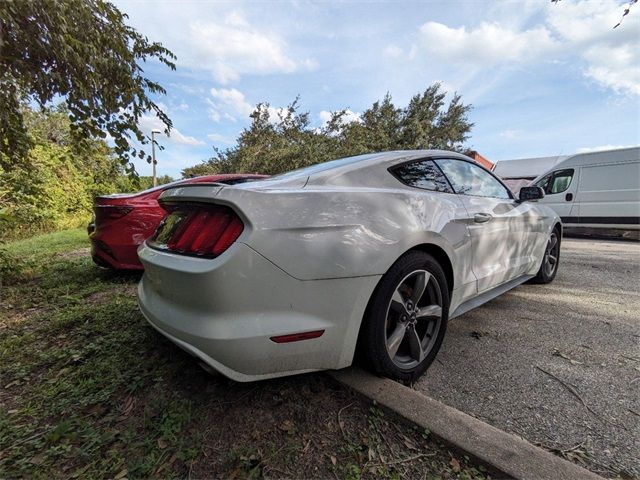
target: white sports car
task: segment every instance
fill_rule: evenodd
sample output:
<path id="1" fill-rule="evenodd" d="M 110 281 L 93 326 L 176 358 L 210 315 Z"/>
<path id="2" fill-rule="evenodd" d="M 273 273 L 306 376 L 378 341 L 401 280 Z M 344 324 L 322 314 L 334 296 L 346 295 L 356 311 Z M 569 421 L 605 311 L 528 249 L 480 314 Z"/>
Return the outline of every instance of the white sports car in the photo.
<path id="1" fill-rule="evenodd" d="M 262 180 L 237 185 L 207 184 L 184 185 L 164 192 L 159 201 L 169 213 L 154 235 L 138 251 L 146 271 L 139 285 L 139 305 L 150 324 L 171 340 L 225 376 L 238 381 L 250 381 L 324 369 L 339 369 L 352 364 L 356 348 L 365 365 L 376 373 L 405 381 L 414 380 L 428 368 L 439 350 L 449 320 L 526 281 L 551 282 L 557 272 L 562 231 L 561 219 L 550 209 L 534 201 L 545 195 L 539 187 L 523 187 L 519 199 L 494 175 L 463 155 L 444 150 L 385 152 L 335 160 Z"/>

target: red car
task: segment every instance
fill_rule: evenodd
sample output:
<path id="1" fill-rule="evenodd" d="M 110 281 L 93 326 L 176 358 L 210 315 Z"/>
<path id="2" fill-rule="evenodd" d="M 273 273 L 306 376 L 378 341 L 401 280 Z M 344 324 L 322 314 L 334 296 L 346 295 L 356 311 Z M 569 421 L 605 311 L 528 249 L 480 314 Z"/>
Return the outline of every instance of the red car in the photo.
<path id="1" fill-rule="evenodd" d="M 167 212 L 161 208 L 157 201 L 162 192 L 168 189 L 182 184 L 212 182 L 231 184 L 240 183 L 254 179 L 264 178 L 264 175 L 242 174 L 227 174 L 203 176 L 182 180 L 159 186 L 134 194 L 116 194 L 97 197 L 94 206 L 94 217 L 88 228 L 91 245 L 92 258 L 97 265 L 108 268 L 131 270 L 139 270 L 144 269 L 137 256 L 138 245 L 153 234 Z"/>

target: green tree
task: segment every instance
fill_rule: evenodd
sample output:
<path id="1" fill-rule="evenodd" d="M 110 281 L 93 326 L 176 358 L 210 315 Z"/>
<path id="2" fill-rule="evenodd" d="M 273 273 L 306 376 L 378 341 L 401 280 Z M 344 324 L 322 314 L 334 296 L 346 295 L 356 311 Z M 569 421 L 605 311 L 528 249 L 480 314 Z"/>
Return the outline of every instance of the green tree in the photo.
<path id="1" fill-rule="evenodd" d="M 460 96 L 455 94 L 449 102 L 445 102 L 446 94 L 438 83 L 429 86 L 423 93 L 414 96 L 405 108 L 395 106 L 389 93 L 362 113 L 359 121 L 347 121 L 347 110 L 334 112 L 328 122 L 321 129 L 313 128 L 310 124 L 308 112 L 299 112 L 298 99 L 278 113 L 278 118 L 271 118 L 269 104 L 259 104 L 251 115 L 251 125 L 240 133 L 236 147 L 222 151 L 217 150 L 214 157 L 200 164 L 181 171 L 184 177 L 218 173 L 257 173 L 274 174 L 337 158 L 366 153 L 404 149 L 445 149 L 463 151 L 473 126 L 467 117 L 472 106 L 463 104 Z"/>
<path id="2" fill-rule="evenodd" d="M 150 141 L 139 128 L 138 121 L 145 112 L 152 111 L 164 122 L 168 135 L 172 122 L 149 95 L 166 93 L 164 88 L 145 76 L 141 63 L 156 60 L 173 69 L 175 56 L 159 43 L 152 42 L 125 23 L 127 17 L 112 4 L 102 0 L 60 0 L 16 1 L 0 1 L 0 152 L 4 153 L 1 166 L 6 169 L 20 161 L 29 151 L 31 142 L 24 116 L 24 106 L 29 103 L 44 107 L 61 98 L 66 101 L 71 128 L 70 134 L 75 141 L 97 137 L 104 138 L 109 134 L 113 140 L 115 152 L 132 172 L 131 158 L 136 157 L 149 159 L 143 148 Z"/>
<path id="3" fill-rule="evenodd" d="M 21 111 L 31 147 L 20 160 L 5 169 L 3 165 L 9 163 L 0 151 L 0 240 L 28 235 L 37 232 L 85 225 L 90 217 L 94 197 L 105 193 L 130 192 L 139 190 L 144 182 L 139 177 L 127 175 L 123 166 L 103 139 L 85 139 L 78 143 L 73 141 L 66 106 L 60 105 L 54 109 L 41 112 L 27 109 Z"/>

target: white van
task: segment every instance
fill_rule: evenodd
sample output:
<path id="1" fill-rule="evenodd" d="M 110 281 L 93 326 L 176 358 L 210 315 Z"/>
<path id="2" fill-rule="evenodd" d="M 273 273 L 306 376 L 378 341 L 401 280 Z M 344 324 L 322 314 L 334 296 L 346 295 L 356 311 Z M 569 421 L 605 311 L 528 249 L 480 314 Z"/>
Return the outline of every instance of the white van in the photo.
<path id="1" fill-rule="evenodd" d="M 533 180 L 531 184 L 543 187 L 546 196 L 539 201 L 546 204 L 557 212 L 566 227 L 579 227 L 609 229 L 640 230 L 640 147 L 579 154 L 570 157 L 553 166 L 550 170 Z"/>

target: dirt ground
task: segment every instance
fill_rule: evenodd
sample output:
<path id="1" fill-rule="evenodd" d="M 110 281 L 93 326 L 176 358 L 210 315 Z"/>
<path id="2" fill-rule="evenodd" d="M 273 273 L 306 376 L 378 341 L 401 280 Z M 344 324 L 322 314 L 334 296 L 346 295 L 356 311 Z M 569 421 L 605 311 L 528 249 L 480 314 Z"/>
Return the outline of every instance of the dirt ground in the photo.
<path id="1" fill-rule="evenodd" d="M 523 285 L 477 309 L 451 321 L 441 352 L 425 376 L 417 383 L 416 388 L 441 401 L 509 432 L 514 433 L 605 476 L 640 478 L 640 244 L 631 242 L 574 239 L 565 238 L 562 245 L 560 269 L 554 283 L 547 285 Z"/>

